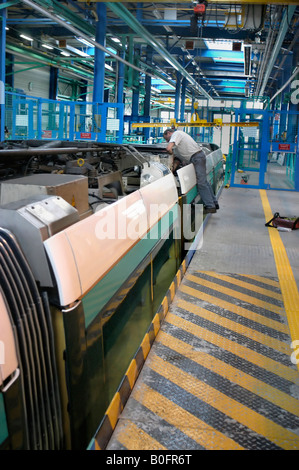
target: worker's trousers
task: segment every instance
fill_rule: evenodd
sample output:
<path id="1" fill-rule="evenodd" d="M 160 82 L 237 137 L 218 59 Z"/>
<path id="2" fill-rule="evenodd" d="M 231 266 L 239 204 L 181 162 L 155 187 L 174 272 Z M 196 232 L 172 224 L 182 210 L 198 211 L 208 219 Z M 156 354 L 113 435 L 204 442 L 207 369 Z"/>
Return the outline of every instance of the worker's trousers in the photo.
<path id="1" fill-rule="evenodd" d="M 200 195 L 204 205 L 207 208 L 214 208 L 216 203 L 217 203 L 217 199 L 214 194 L 213 190 L 210 184 L 207 179 L 206 170 L 206 157 L 204 151 L 200 151 L 191 156 L 190 161 L 194 166 L 196 174 L 197 184 L 198 191 Z"/>

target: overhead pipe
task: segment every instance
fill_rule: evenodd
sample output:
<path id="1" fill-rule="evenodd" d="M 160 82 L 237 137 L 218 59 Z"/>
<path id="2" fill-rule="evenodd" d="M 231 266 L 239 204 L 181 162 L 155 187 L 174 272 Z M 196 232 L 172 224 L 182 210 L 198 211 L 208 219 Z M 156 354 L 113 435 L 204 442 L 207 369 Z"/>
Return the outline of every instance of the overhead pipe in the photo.
<path id="1" fill-rule="evenodd" d="M 60 18 L 34 2 L 30 0 L 22 0 L 22 2 L 30 7 L 35 10 L 51 19 L 65 28 L 74 33 L 74 35 L 79 36 L 87 41 L 95 47 L 99 49 L 107 54 L 116 60 L 121 62 L 130 67 L 142 73 L 144 73 L 152 77 L 156 77 L 155 76 L 144 70 L 127 61 L 121 57 L 115 54 L 94 40 L 89 36 L 84 33 L 80 30 L 64 21 L 64 20 Z"/>
<path id="2" fill-rule="evenodd" d="M 272 84 L 276 78 L 280 70 L 282 70 L 283 65 L 285 62 L 288 56 L 288 53 L 293 50 L 293 47 L 296 43 L 299 37 L 299 29 L 298 29 L 292 41 L 283 56 L 281 61 L 278 67 L 278 69 L 275 73 L 271 83 L 270 86 L 270 88 Z"/>
<path id="3" fill-rule="evenodd" d="M 104 100 L 105 71 L 105 53 L 96 48 L 94 56 L 94 75 L 93 98 L 93 102 L 103 102 Z M 97 3 L 96 7 L 97 7 L 96 37 L 96 41 L 100 44 L 105 45 L 107 19 L 106 18 L 106 5 L 103 3 Z"/>
<path id="4" fill-rule="evenodd" d="M 266 68 L 267 68 L 271 53 L 273 49 L 278 32 L 276 29 L 271 27 L 268 32 L 268 34 L 265 43 L 265 47 L 264 51 L 260 55 L 260 62 L 258 70 L 258 77 L 256 89 L 257 91 L 257 95 L 261 87 Z M 275 20 L 276 23 L 280 22 L 283 12 L 282 8 L 284 8 L 280 5 L 275 7 L 275 11 L 273 15 L 273 20 L 271 19 L 270 23 Z M 270 15 L 271 17 L 271 10 Z"/>
<path id="5" fill-rule="evenodd" d="M 168 83 L 172 85 L 174 84 L 166 77 L 162 77 L 161 74 L 155 72 L 151 73 L 146 70 L 142 69 L 135 65 L 125 60 L 124 58 L 113 53 L 105 47 L 98 43 L 78 29 L 64 21 L 56 15 L 50 12 L 46 9 L 37 4 L 30 0 L 21 0 L 26 4 L 37 11 L 51 19 L 65 28 L 85 39 L 99 49 L 105 52 L 106 54 L 127 66 L 132 68 L 153 78 L 159 77 Z M 149 66 L 141 61 L 139 62 L 149 69 Z"/>
<path id="6" fill-rule="evenodd" d="M 288 30 L 289 23 L 292 19 L 297 6 L 290 6 L 286 8 L 280 27 L 277 37 L 277 39 L 271 54 L 270 59 L 268 63 L 267 69 L 263 78 L 263 81 L 260 90 L 258 91 L 258 95 L 263 96 L 269 77 L 279 53 L 284 39 L 286 34 Z"/>
<path id="7" fill-rule="evenodd" d="M 187 79 L 187 80 L 192 86 L 196 91 L 202 94 L 208 99 L 213 99 L 194 79 L 176 59 L 168 52 L 166 48 L 149 33 L 128 10 L 122 3 L 117 3 L 107 2 L 106 4 L 111 10 L 128 24 L 136 33 L 141 35 L 150 46 L 157 52 L 176 70 L 181 73 L 181 75 Z"/>

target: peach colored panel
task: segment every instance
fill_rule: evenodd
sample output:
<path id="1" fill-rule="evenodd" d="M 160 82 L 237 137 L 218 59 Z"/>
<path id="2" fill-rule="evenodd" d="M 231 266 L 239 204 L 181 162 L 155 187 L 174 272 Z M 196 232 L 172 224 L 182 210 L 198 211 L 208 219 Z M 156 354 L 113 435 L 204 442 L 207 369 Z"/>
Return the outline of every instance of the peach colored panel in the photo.
<path id="1" fill-rule="evenodd" d="M 0 386 L 18 367 L 18 362 L 17 357 L 14 337 L 12 327 L 9 316 L 4 299 L 0 292 Z"/>
<path id="2" fill-rule="evenodd" d="M 148 222 L 150 228 L 174 206 L 178 199 L 178 195 L 175 178 L 172 173 L 148 185 L 143 187 L 139 191 L 144 202 L 147 211 L 148 217 Z"/>
<path id="3" fill-rule="evenodd" d="M 81 297 L 81 288 L 79 276 L 73 252 L 64 230 L 53 236 L 44 242 L 44 246 L 48 256 L 56 281 L 59 295 L 60 305 L 65 306 L 71 304 Z"/>
<path id="4" fill-rule="evenodd" d="M 148 229 L 147 222 L 146 209 L 138 192 L 138 190 L 101 210 L 89 217 L 66 229 L 65 232 L 73 251 L 80 279 L 82 294 L 86 293 L 97 281 L 111 269 L 146 233 Z"/>

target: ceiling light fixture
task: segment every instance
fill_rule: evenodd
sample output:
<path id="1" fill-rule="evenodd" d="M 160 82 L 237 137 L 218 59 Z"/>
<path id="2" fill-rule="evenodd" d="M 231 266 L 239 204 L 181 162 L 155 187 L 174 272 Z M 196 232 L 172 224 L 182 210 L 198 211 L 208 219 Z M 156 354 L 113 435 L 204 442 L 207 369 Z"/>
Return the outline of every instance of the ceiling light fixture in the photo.
<path id="1" fill-rule="evenodd" d="M 119 38 L 115 37 L 111 37 L 111 41 L 112 40 L 117 43 L 120 43 L 121 42 Z"/>
<path id="2" fill-rule="evenodd" d="M 25 35 L 21 34 L 20 33 L 20 37 L 29 41 L 33 41 L 33 38 L 31 38 Z"/>
<path id="3" fill-rule="evenodd" d="M 160 94 L 161 92 L 162 91 L 158 89 L 152 86 L 151 85 L 151 90 L 156 92 Z"/>
<path id="4" fill-rule="evenodd" d="M 72 52 L 82 57 L 88 57 L 91 55 L 89 54 L 88 54 L 78 49 L 68 45 L 65 47 Z"/>
<path id="5" fill-rule="evenodd" d="M 53 50 L 53 47 L 47 44 L 41 44 L 41 46 L 50 50 Z"/>
<path id="6" fill-rule="evenodd" d="M 85 38 L 76 37 L 76 40 L 84 44 L 85 45 L 89 46 L 90 47 L 94 47 L 91 43 L 84 39 Z"/>

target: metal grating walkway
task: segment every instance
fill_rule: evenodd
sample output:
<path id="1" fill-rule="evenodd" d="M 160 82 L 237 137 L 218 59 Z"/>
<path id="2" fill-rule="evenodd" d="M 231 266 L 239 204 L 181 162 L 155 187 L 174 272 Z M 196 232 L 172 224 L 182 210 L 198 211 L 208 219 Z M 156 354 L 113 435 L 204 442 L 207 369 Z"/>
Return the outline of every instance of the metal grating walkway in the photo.
<path id="1" fill-rule="evenodd" d="M 243 253 L 248 265 L 247 273 L 238 273 L 235 269 L 235 259 L 226 259 L 223 251 L 223 271 L 215 270 L 219 260 L 213 261 L 211 242 L 217 252 L 217 241 L 213 240 L 212 226 L 217 224 L 216 217 L 210 219 L 206 232 L 211 234 L 204 243 L 205 250 L 194 257 L 179 286 L 127 403 L 119 418 L 113 434 L 107 446 L 107 450 L 247 450 L 299 450 L 299 373 L 293 357 L 297 358 L 291 346 L 298 332 L 298 292 L 293 272 L 297 272 L 297 265 L 292 268 L 286 255 L 288 249 L 297 243 L 299 232 L 284 233 L 290 237 L 282 239 L 276 230 L 268 233 L 263 225 L 269 214 L 268 201 L 265 194 L 261 193 L 262 222 L 261 233 L 266 233 L 264 246 L 257 251 L 265 254 L 265 259 L 254 259 L 252 247 L 257 244 L 252 237 L 246 241 L 246 234 L 240 237 L 239 244 L 251 243 L 247 253 Z M 229 249 L 239 251 L 240 245 L 227 240 Z M 266 274 L 274 258 L 276 268 L 271 276 Z M 271 247 L 272 260 L 266 260 Z M 224 225 L 221 242 L 226 239 Z M 233 224 L 234 214 L 226 227 Z"/>

